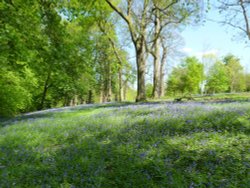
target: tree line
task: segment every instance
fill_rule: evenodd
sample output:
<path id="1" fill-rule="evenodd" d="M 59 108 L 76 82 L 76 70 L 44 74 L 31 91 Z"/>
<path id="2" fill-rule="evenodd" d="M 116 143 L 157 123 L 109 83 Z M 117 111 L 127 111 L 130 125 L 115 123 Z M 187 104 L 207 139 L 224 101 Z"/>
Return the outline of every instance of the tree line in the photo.
<path id="1" fill-rule="evenodd" d="M 183 96 L 193 94 L 211 94 L 227 92 L 232 93 L 237 92 L 241 92 L 250 91 L 250 84 L 249 80 L 250 76 L 250 73 L 245 72 L 243 67 L 240 63 L 240 59 L 230 53 L 221 60 L 211 55 L 207 55 L 203 58 L 203 62 L 198 60 L 196 57 L 188 57 L 184 60 L 182 64 L 177 67 L 175 67 L 169 76 L 167 83 L 167 89 L 168 95 L 181 95 Z M 206 59 L 210 59 L 208 64 L 206 63 Z"/>
<path id="2" fill-rule="evenodd" d="M 17 0 L 2 0 L 0 4 L 0 61 L 1 65 L 0 74 L 0 116 L 9 116 L 24 112 L 54 107 L 65 106 L 85 103 L 117 101 L 127 100 L 132 91 L 132 86 L 136 81 L 137 85 L 136 101 L 140 102 L 146 100 L 146 85 L 145 76 L 147 67 L 151 64 L 153 65 L 153 86 L 151 97 L 156 98 L 164 96 L 166 84 L 165 69 L 170 53 L 175 45 L 178 31 L 189 24 L 200 22 L 206 7 L 205 2 L 201 1 L 149 0 L 97 0 L 93 1 L 81 0 L 35 0 L 31 1 Z M 135 52 L 135 64 L 131 63 L 127 49 L 132 47 Z M 226 11 L 233 4 L 223 2 L 221 9 Z M 245 14 L 244 9 L 248 2 L 240 1 L 238 5 Z M 131 41 L 131 46 L 125 46 L 124 41 Z M 124 34 L 118 33 L 118 28 L 123 28 Z"/>
<path id="3" fill-rule="evenodd" d="M 9 116 L 24 112 L 54 107 L 96 102 L 107 102 L 113 100 L 126 100 L 130 87 L 130 83 L 134 81 L 134 69 L 132 65 L 128 63 L 127 57 L 128 55 L 118 42 L 111 10 L 100 1 L 93 2 L 85 1 L 61 1 L 45 0 L 23 1 L 8 0 L 0 2 L 0 60 L 1 64 L 0 75 L 0 115 L 5 116 Z"/>

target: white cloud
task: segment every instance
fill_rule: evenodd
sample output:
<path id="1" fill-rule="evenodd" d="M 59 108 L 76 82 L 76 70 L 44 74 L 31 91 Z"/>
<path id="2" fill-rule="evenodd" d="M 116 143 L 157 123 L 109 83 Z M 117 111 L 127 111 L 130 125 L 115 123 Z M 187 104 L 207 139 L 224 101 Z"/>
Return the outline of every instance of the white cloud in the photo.
<path id="1" fill-rule="evenodd" d="M 189 54 L 193 52 L 193 49 L 191 48 L 183 48 L 181 51 L 185 53 Z"/>
<path id="2" fill-rule="evenodd" d="M 198 53 L 195 55 L 200 56 L 202 57 L 204 55 L 218 55 L 219 51 L 220 50 L 214 49 L 210 50 L 201 52 L 196 52 Z"/>
<path id="3" fill-rule="evenodd" d="M 218 49 L 214 49 L 203 51 L 196 51 L 191 48 L 186 47 L 181 50 L 181 51 L 187 55 L 190 56 L 194 56 L 198 58 L 201 58 L 205 55 L 211 55 L 218 56 L 219 52 L 219 50 Z"/>
<path id="4" fill-rule="evenodd" d="M 219 50 L 215 49 L 212 49 L 210 50 L 199 52 L 194 53 L 193 55 L 200 59 L 204 58 L 203 57 L 203 56 L 210 55 L 217 57 L 219 54 Z"/>

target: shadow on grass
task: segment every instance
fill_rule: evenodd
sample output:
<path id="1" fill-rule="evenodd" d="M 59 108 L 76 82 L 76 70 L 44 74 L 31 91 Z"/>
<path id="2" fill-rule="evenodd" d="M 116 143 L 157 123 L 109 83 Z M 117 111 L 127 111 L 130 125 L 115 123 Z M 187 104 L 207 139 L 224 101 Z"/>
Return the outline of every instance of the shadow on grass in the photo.
<path id="1" fill-rule="evenodd" d="M 128 102 L 124 102 L 122 103 L 114 103 L 94 104 L 88 104 L 71 107 L 66 107 L 50 109 L 40 111 L 32 112 L 20 115 L 13 118 L 0 118 L 0 127 L 2 127 L 10 125 L 19 121 L 23 121 L 31 119 L 36 119 L 49 118 L 60 114 L 67 113 L 71 113 L 80 112 L 86 110 L 91 110 L 103 108 L 107 108 L 118 107 L 127 106 L 133 104 L 133 103 Z"/>
<path id="2" fill-rule="evenodd" d="M 249 167 L 249 162 L 246 157 L 241 156 L 237 157 L 238 153 L 233 153 L 227 152 L 227 148 L 222 148 L 217 150 L 205 149 L 201 151 L 191 150 L 187 150 L 180 145 L 164 145 L 151 151 L 146 148 L 139 148 L 136 146 L 115 143 L 105 144 L 90 139 L 82 140 L 82 142 L 90 143 L 83 147 L 77 144 L 64 147 L 48 155 L 37 152 L 31 149 L 27 149 L 24 143 L 12 149 L 2 143 L 1 146 L 1 152 L 7 153 L 5 160 L 1 159 L 1 174 L 0 183 L 1 187 L 33 187 L 37 186 L 46 187 L 126 187 L 204 187 L 246 187 L 250 184 Z"/>
<path id="3" fill-rule="evenodd" d="M 99 125 L 94 125 L 90 130 L 82 129 L 68 131 L 67 135 L 62 135 L 48 146 L 44 143 L 32 146 L 29 144 L 30 140 L 22 137 L 15 143 L 9 141 L 7 135 L 0 143 L 0 187 L 34 187 L 38 186 L 47 187 L 148 187 L 246 187 L 250 184 L 249 137 L 249 122 L 238 119 L 233 114 L 225 119 L 222 118 L 226 113 L 210 113 L 196 121 L 176 120 L 151 121 L 147 122 L 144 119 L 136 121 L 129 125 L 116 129 L 109 128 L 97 129 Z M 236 136 L 239 134 L 243 135 L 243 138 Z M 105 121 L 107 125 L 112 122 Z M 52 137 L 57 135 L 48 135 Z M 199 134 L 205 134 L 198 137 Z"/>
<path id="4" fill-rule="evenodd" d="M 13 118 L 6 118 L 0 117 L 0 127 L 11 125 L 13 123 L 20 121 L 24 121 L 30 119 L 34 119 L 49 118 L 55 115 L 62 113 L 70 113 L 79 112 L 85 110 L 98 109 L 107 108 L 122 107 L 129 106 L 134 105 L 132 106 L 149 105 L 170 104 L 181 104 L 190 103 L 190 101 L 183 101 L 179 102 L 171 101 L 153 101 L 149 102 L 141 102 L 137 103 L 129 102 L 115 102 L 99 104 L 87 104 L 71 107 L 64 107 L 60 108 L 48 109 L 40 111 L 32 112 L 20 115 Z M 199 101 L 191 101 L 192 103 L 209 104 L 226 104 L 238 102 L 242 103 L 247 102 L 249 102 L 249 99 L 240 101 L 232 99 L 218 99 L 220 100 Z"/>

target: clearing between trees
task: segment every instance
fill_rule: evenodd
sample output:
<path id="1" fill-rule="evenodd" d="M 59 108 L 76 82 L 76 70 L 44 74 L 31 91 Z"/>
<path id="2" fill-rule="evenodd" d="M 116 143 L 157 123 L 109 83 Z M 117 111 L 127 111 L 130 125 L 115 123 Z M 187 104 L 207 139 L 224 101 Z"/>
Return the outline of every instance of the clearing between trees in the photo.
<path id="1" fill-rule="evenodd" d="M 3 122 L 0 131 L 0 187 L 115 187 L 247 187 L 250 183 L 250 175 L 249 171 L 250 163 L 250 101 L 220 102 L 196 102 L 171 102 L 161 102 L 136 104 L 132 103 L 97 105 L 68 108 L 50 112 L 31 114 Z"/>

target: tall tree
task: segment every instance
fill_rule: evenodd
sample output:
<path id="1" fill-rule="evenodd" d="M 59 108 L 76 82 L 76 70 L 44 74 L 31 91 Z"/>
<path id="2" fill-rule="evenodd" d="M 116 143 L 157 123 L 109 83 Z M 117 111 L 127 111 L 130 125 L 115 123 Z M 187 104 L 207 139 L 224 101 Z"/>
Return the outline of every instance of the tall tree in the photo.
<path id="1" fill-rule="evenodd" d="M 226 65 L 219 61 L 216 61 L 210 68 L 207 75 L 207 80 L 206 89 L 208 93 L 212 93 L 223 92 L 227 91 L 228 87 L 229 87 L 228 82 L 229 78 L 227 72 Z"/>
<path id="2" fill-rule="evenodd" d="M 172 1 L 164 0 L 166 1 L 143 0 L 144 1 L 126 0 L 122 1 L 125 5 L 125 7 L 119 7 L 114 1 L 110 0 L 105 0 L 108 4 L 126 23 L 135 49 L 137 68 L 137 94 L 136 101 L 142 101 L 146 99 L 145 90 L 145 83 L 146 61 L 146 50 L 150 48 L 148 48 L 148 32 L 152 17 L 154 24 L 153 44 L 154 48 L 153 51 L 155 72 L 154 77 L 154 86 L 155 84 L 153 95 L 158 96 L 160 87 L 159 80 L 160 80 L 159 71 L 160 60 L 159 49 L 160 41 L 159 37 L 162 29 L 169 23 L 174 22 L 181 22 L 186 16 L 187 12 L 193 12 L 192 6 L 196 11 L 199 3 L 195 1 Z"/>
<path id="3" fill-rule="evenodd" d="M 168 53 L 168 49 L 165 39 L 164 41 L 164 37 L 161 37 L 162 54 L 160 65 L 160 81 L 159 86 L 160 84 L 159 93 L 159 97 L 164 97 L 165 93 L 165 67 L 167 60 Z"/>
<path id="4" fill-rule="evenodd" d="M 36 1 L 25 2 L 21 0 L 19 1 L 1 1 L 0 4 L 0 62 L 1 66 L 0 73 L 0 115 L 14 115 L 21 111 L 29 110 L 33 100 L 34 92 L 37 88 L 37 80 L 31 67 L 32 64 L 40 62 L 36 58 L 38 53 L 35 49 L 36 44 L 40 42 L 39 37 L 40 39 L 40 15 L 35 13 L 40 10 Z"/>
<path id="5" fill-rule="evenodd" d="M 151 18 L 153 22 L 153 31 L 149 43 L 153 42 L 152 43 L 150 51 L 154 59 L 153 88 L 152 98 L 159 98 L 161 95 L 161 85 L 162 87 L 161 80 L 161 61 L 160 52 L 161 44 L 160 46 L 161 40 L 161 36 L 165 35 L 164 30 L 166 30 L 169 32 L 175 28 L 180 26 L 180 24 L 184 24 L 192 15 L 196 15 L 200 9 L 198 1 L 197 3 L 189 1 L 181 3 L 178 1 L 160 0 L 153 0 L 152 3 Z M 165 51 L 166 53 L 166 48 Z"/>
<path id="6" fill-rule="evenodd" d="M 179 94 L 184 95 L 185 93 L 185 75 L 187 74 L 187 70 L 183 67 L 181 66 L 179 67 L 174 67 L 174 68 L 169 76 L 167 83 L 167 85 L 168 93 L 175 96 Z"/>
<path id="7" fill-rule="evenodd" d="M 41 96 L 40 100 L 39 109 L 43 109 L 45 106 L 46 99 L 49 88 L 53 85 L 53 78 L 55 81 L 59 71 L 63 69 L 63 61 L 66 56 L 63 44 L 64 44 L 64 39 L 66 35 L 66 28 L 61 22 L 61 17 L 58 13 L 55 7 L 57 7 L 57 3 L 50 1 L 40 0 L 39 3 L 41 16 L 42 14 L 41 23 L 44 25 L 42 30 L 45 40 L 43 47 L 45 49 L 40 52 L 43 53 L 43 61 L 37 69 L 41 68 L 40 73 L 43 77 L 39 78 L 44 82 Z"/>
<path id="8" fill-rule="evenodd" d="M 122 101 L 122 86 L 123 78 L 122 70 L 126 60 L 124 54 L 124 52 L 120 49 L 118 44 L 117 39 L 115 32 L 115 28 L 112 22 L 107 21 L 109 20 L 104 20 L 107 18 L 103 18 L 103 19 L 98 21 L 98 25 L 101 31 L 104 33 L 108 40 L 112 49 L 116 59 L 118 63 L 117 65 L 118 77 L 118 96 L 117 100 L 120 101 Z"/>
<path id="9" fill-rule="evenodd" d="M 110 0 L 105 0 L 108 4 L 126 23 L 127 24 L 132 41 L 135 48 L 136 55 L 137 73 L 137 94 L 136 101 L 142 101 L 146 99 L 145 80 L 146 64 L 146 60 L 145 56 L 146 52 L 146 37 L 147 31 L 146 31 L 148 23 L 148 13 L 150 9 L 150 2 L 149 0 L 141 1 L 127 0 L 125 1 L 126 5 L 125 9 L 120 8 L 116 5 L 114 1 Z"/>
<path id="10" fill-rule="evenodd" d="M 178 50 L 180 49 L 179 47 L 183 45 L 183 40 L 182 38 L 176 30 L 177 28 L 173 27 L 175 28 L 168 30 L 170 31 L 164 31 L 160 37 L 161 39 L 161 53 L 160 72 L 160 87 L 159 91 L 160 93 L 160 97 L 165 97 L 166 85 L 165 81 L 166 83 L 165 77 L 167 73 L 168 70 L 166 64 L 167 66 L 167 61 L 171 61 L 169 60 L 174 59 L 177 57 L 181 57 L 182 55 L 182 53 Z"/>
<path id="11" fill-rule="evenodd" d="M 184 61 L 182 65 L 174 69 L 169 78 L 168 83 L 168 88 L 173 94 L 180 93 L 183 95 L 186 94 L 195 94 L 199 92 L 201 82 L 204 80 L 204 74 L 203 65 L 199 62 L 197 58 L 193 57 L 187 57 Z"/>
<path id="12" fill-rule="evenodd" d="M 187 69 L 187 73 L 185 78 L 186 82 L 185 86 L 188 93 L 198 93 L 200 88 L 200 85 L 204 79 L 204 68 L 203 64 L 201 64 L 197 58 L 193 57 L 189 57 L 185 59 L 185 65 Z"/>
<path id="13" fill-rule="evenodd" d="M 244 70 L 241 64 L 240 63 L 240 59 L 231 54 L 230 54 L 225 57 L 224 58 L 223 60 L 225 64 L 227 69 L 227 73 L 229 78 L 229 90 L 230 92 L 243 91 L 245 88 L 244 74 Z"/>

